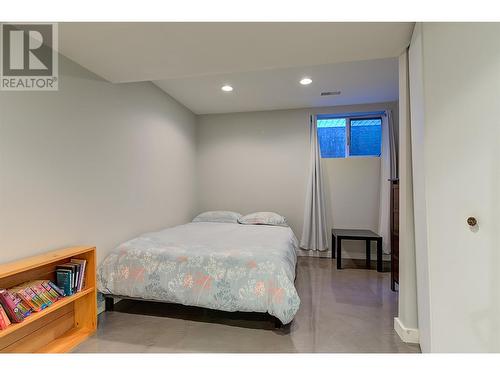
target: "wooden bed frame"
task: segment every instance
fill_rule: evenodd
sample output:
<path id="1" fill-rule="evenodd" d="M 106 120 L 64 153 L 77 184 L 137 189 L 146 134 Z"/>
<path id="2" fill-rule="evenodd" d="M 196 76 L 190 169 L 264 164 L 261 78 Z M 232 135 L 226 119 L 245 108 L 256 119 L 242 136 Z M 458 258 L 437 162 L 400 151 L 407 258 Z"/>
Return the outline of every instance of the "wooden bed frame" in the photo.
<path id="1" fill-rule="evenodd" d="M 105 311 L 114 311 L 114 298 L 118 298 L 122 300 L 130 300 L 146 302 L 151 302 L 162 303 L 162 301 L 154 300 L 150 300 L 139 298 L 134 298 L 126 296 L 120 296 L 116 295 L 104 294 L 105 302 Z M 267 313 L 259 313 L 255 312 L 250 314 L 257 314 L 266 316 L 267 320 L 271 322 L 276 330 L 280 330 L 286 327 L 289 327 L 291 323 L 286 324 L 286 325 L 282 323 L 279 319 Z M 205 310 L 210 310 L 214 311 L 213 309 L 203 308 L 199 308 Z M 170 303 L 169 301 L 164 303 Z"/>

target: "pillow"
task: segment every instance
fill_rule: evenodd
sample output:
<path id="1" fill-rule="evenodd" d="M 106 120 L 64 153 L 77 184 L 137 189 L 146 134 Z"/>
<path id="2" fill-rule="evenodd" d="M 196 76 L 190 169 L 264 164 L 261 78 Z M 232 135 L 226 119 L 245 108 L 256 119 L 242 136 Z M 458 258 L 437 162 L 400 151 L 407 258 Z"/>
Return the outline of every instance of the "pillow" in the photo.
<path id="1" fill-rule="evenodd" d="M 192 222 L 208 222 L 231 223 L 238 223 L 238 220 L 243 216 L 240 214 L 235 212 L 229 211 L 208 211 L 200 214 L 193 219 Z"/>
<path id="2" fill-rule="evenodd" d="M 255 212 L 242 217 L 237 221 L 241 224 L 256 225 L 265 225 L 284 226 L 288 226 L 287 222 L 285 217 L 273 212 Z"/>

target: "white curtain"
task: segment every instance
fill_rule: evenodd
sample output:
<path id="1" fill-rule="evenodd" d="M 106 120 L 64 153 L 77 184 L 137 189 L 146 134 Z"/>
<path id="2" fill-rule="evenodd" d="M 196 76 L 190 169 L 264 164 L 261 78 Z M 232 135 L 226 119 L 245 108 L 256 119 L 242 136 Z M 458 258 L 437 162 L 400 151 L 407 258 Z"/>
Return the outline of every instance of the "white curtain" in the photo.
<path id="1" fill-rule="evenodd" d="M 310 169 L 308 177 L 308 182 L 306 194 L 303 229 L 300 243 L 300 247 L 307 250 L 322 251 L 328 250 L 328 240 L 326 226 L 325 203 L 321 169 L 319 145 L 317 135 L 317 129 L 316 118 L 311 115 L 310 122 L 310 146 L 311 150 L 310 159 Z"/>
<path id="2" fill-rule="evenodd" d="M 383 117 L 382 130 L 382 143 L 381 158 L 380 181 L 380 204 L 379 209 L 378 232 L 383 238 L 383 252 L 390 255 L 391 244 L 390 227 L 390 207 L 391 181 L 398 178 L 397 156 L 396 139 L 392 113 L 392 110 L 386 110 Z"/>

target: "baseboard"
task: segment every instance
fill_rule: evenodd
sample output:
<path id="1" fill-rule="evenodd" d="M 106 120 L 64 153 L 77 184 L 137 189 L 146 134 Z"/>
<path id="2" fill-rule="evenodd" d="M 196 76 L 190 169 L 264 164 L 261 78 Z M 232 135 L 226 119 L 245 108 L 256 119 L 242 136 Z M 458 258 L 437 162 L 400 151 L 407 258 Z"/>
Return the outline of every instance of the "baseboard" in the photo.
<path id="1" fill-rule="evenodd" d="M 405 327 L 398 317 L 394 317 L 394 328 L 403 342 L 410 343 L 419 343 L 419 330 L 415 328 L 409 328 Z"/>
<path id="2" fill-rule="evenodd" d="M 320 251 L 316 251 L 300 249 L 297 249 L 296 254 L 297 252 L 297 256 L 310 257 L 330 258 L 331 258 L 331 252 L 330 250 Z"/>

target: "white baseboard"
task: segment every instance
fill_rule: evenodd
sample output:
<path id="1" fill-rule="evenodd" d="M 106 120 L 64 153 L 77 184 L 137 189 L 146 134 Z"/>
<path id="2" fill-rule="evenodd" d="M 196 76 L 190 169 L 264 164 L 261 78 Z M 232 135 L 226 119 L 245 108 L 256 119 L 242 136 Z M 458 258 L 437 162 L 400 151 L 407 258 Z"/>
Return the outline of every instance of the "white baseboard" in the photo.
<path id="1" fill-rule="evenodd" d="M 297 249 L 297 256 L 310 257 L 330 258 L 331 258 L 331 252 L 330 250 L 320 251 L 314 251 L 299 249 Z"/>
<path id="2" fill-rule="evenodd" d="M 394 328 L 403 342 L 410 343 L 419 343 L 419 330 L 415 328 L 409 328 L 405 327 L 398 317 L 394 317 Z"/>

